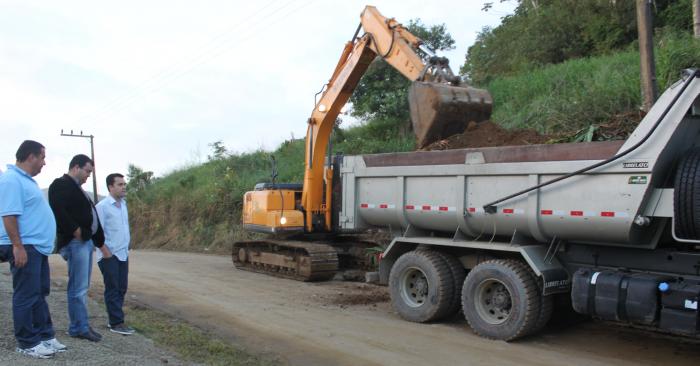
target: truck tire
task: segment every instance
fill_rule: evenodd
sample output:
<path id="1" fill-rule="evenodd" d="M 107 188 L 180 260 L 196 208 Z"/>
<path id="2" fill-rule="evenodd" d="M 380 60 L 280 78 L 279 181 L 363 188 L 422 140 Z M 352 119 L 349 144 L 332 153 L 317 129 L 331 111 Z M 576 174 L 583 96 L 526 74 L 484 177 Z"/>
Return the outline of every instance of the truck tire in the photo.
<path id="1" fill-rule="evenodd" d="M 535 324 L 528 334 L 529 335 L 535 334 L 544 328 L 551 319 L 553 314 L 554 305 L 552 296 L 543 296 L 540 291 L 538 296 L 540 299 L 540 309 L 537 320 Z"/>
<path id="2" fill-rule="evenodd" d="M 396 261 L 391 270 L 389 280 L 389 288 L 392 305 L 399 315 L 406 320 L 419 323 L 434 321 L 444 316 L 449 308 L 453 295 L 453 287 L 452 275 L 446 263 L 440 255 L 433 251 L 419 250 L 405 253 Z"/>
<path id="3" fill-rule="evenodd" d="M 470 271 L 464 283 L 462 291 L 462 305 L 465 317 L 473 330 L 479 335 L 487 338 L 510 341 L 529 334 L 536 326 L 540 317 L 541 297 L 536 283 L 530 269 L 522 261 L 497 259 L 480 263 Z"/>
<path id="4" fill-rule="evenodd" d="M 538 286 L 538 297 L 540 301 L 540 309 L 537 320 L 535 324 L 528 334 L 529 335 L 535 334 L 544 328 L 551 319 L 553 314 L 554 305 L 553 296 L 544 296 L 542 287 L 537 277 L 533 271 L 529 270 L 532 275 L 533 279 Z"/>
<path id="5" fill-rule="evenodd" d="M 453 290 L 453 295 L 450 301 L 450 305 L 447 309 L 444 318 L 446 318 L 455 315 L 461 308 L 461 291 L 466 275 L 466 270 L 461 262 L 458 258 L 451 254 L 437 251 L 437 253 L 441 256 L 446 263 L 451 274 L 452 274 Z"/>
<path id="6" fill-rule="evenodd" d="M 676 172 L 674 187 L 674 211 L 676 235 L 686 239 L 697 239 L 700 232 L 700 149 L 693 149 L 686 153 L 680 162 Z"/>

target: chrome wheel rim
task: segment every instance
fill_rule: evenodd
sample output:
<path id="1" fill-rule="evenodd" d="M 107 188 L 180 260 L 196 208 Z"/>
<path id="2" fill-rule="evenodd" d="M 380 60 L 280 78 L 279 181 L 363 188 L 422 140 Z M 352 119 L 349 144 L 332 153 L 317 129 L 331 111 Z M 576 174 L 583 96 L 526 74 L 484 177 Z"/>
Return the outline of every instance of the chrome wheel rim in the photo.
<path id="1" fill-rule="evenodd" d="M 477 312 L 482 319 L 490 324 L 496 325 L 504 323 L 510 317 L 512 309 L 512 296 L 506 285 L 501 281 L 494 279 L 490 279 L 481 282 L 477 287 L 475 303 Z"/>
<path id="2" fill-rule="evenodd" d="M 428 300 L 429 288 L 427 276 L 425 274 L 422 270 L 416 267 L 410 267 L 404 271 L 400 281 L 401 287 L 400 293 L 403 301 L 411 307 L 420 307 Z"/>

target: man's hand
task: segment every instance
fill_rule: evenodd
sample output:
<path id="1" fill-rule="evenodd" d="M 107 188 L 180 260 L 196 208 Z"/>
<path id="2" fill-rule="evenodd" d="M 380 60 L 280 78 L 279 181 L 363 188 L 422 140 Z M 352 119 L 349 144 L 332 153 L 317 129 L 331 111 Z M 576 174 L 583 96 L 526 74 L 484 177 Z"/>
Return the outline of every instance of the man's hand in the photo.
<path id="1" fill-rule="evenodd" d="M 2 222 L 5 228 L 7 234 L 12 244 L 13 251 L 14 263 L 15 267 L 20 268 L 25 266 L 27 262 L 27 254 L 20 237 L 17 216 L 2 216 Z"/>
<path id="2" fill-rule="evenodd" d="M 82 233 L 80 227 L 79 227 L 74 231 L 73 235 L 75 239 L 83 241 L 82 240 Z"/>
<path id="3" fill-rule="evenodd" d="M 23 245 L 21 245 L 17 246 L 13 245 L 13 249 L 14 265 L 17 268 L 21 268 L 25 266 L 27 262 L 27 254 L 25 249 Z"/>
<path id="4" fill-rule="evenodd" d="M 103 258 L 108 259 L 112 257 L 112 254 L 106 245 L 104 245 L 98 249 L 102 250 L 101 251 L 103 256 Z"/>

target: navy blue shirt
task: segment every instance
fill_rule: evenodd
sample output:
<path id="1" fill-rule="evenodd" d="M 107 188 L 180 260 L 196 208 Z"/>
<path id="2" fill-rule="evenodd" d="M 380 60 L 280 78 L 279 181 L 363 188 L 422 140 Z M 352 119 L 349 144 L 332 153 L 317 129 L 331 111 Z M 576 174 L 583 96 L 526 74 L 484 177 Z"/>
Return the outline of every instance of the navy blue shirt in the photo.
<path id="1" fill-rule="evenodd" d="M 56 233 L 56 222 L 52 210 L 35 180 L 23 170 L 14 165 L 7 165 L 8 170 L 0 176 L 0 217 L 13 216 L 17 217 L 19 233 L 22 243 L 28 245 L 34 245 L 38 252 L 48 256 L 53 252 Z M 12 244 L 3 224 L 0 221 L 0 245 L 8 245 Z"/>

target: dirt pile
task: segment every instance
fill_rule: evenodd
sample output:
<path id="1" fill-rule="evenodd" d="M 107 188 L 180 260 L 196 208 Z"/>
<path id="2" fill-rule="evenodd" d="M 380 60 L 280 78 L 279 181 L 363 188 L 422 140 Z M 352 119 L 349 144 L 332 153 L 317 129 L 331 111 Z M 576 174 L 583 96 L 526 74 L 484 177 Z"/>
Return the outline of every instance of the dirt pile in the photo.
<path id="1" fill-rule="evenodd" d="M 506 146 L 536 144 L 542 144 L 559 137 L 559 136 L 542 135 L 533 130 L 508 130 L 490 121 L 485 121 L 480 123 L 470 122 L 467 128 L 464 132 L 433 143 L 420 150 L 427 151 L 483 147 Z"/>
<path id="2" fill-rule="evenodd" d="M 565 131 L 555 134 L 543 135 L 534 130 L 526 129 L 508 130 L 491 121 L 485 121 L 480 123 L 470 122 L 463 133 L 454 135 L 442 140 L 437 141 L 419 150 L 422 151 L 443 150 L 467 148 L 511 146 L 537 144 L 594 141 L 617 140 L 627 139 L 643 118 L 645 113 L 639 111 L 631 111 L 613 115 L 605 122 L 591 125 L 577 131 Z"/>
<path id="3" fill-rule="evenodd" d="M 341 290 L 331 294 L 324 295 L 320 298 L 325 305 L 336 305 L 342 308 L 349 306 L 360 305 L 369 305 L 376 306 L 376 304 L 381 303 L 388 302 L 390 299 L 387 287 L 368 284 L 350 284 L 346 283 Z"/>
<path id="4" fill-rule="evenodd" d="M 618 140 L 627 139 L 638 125 L 640 121 L 644 118 L 645 114 L 642 110 L 631 111 L 614 115 L 606 122 L 598 125 L 595 128 L 593 140 L 595 141 L 604 140 Z"/>

